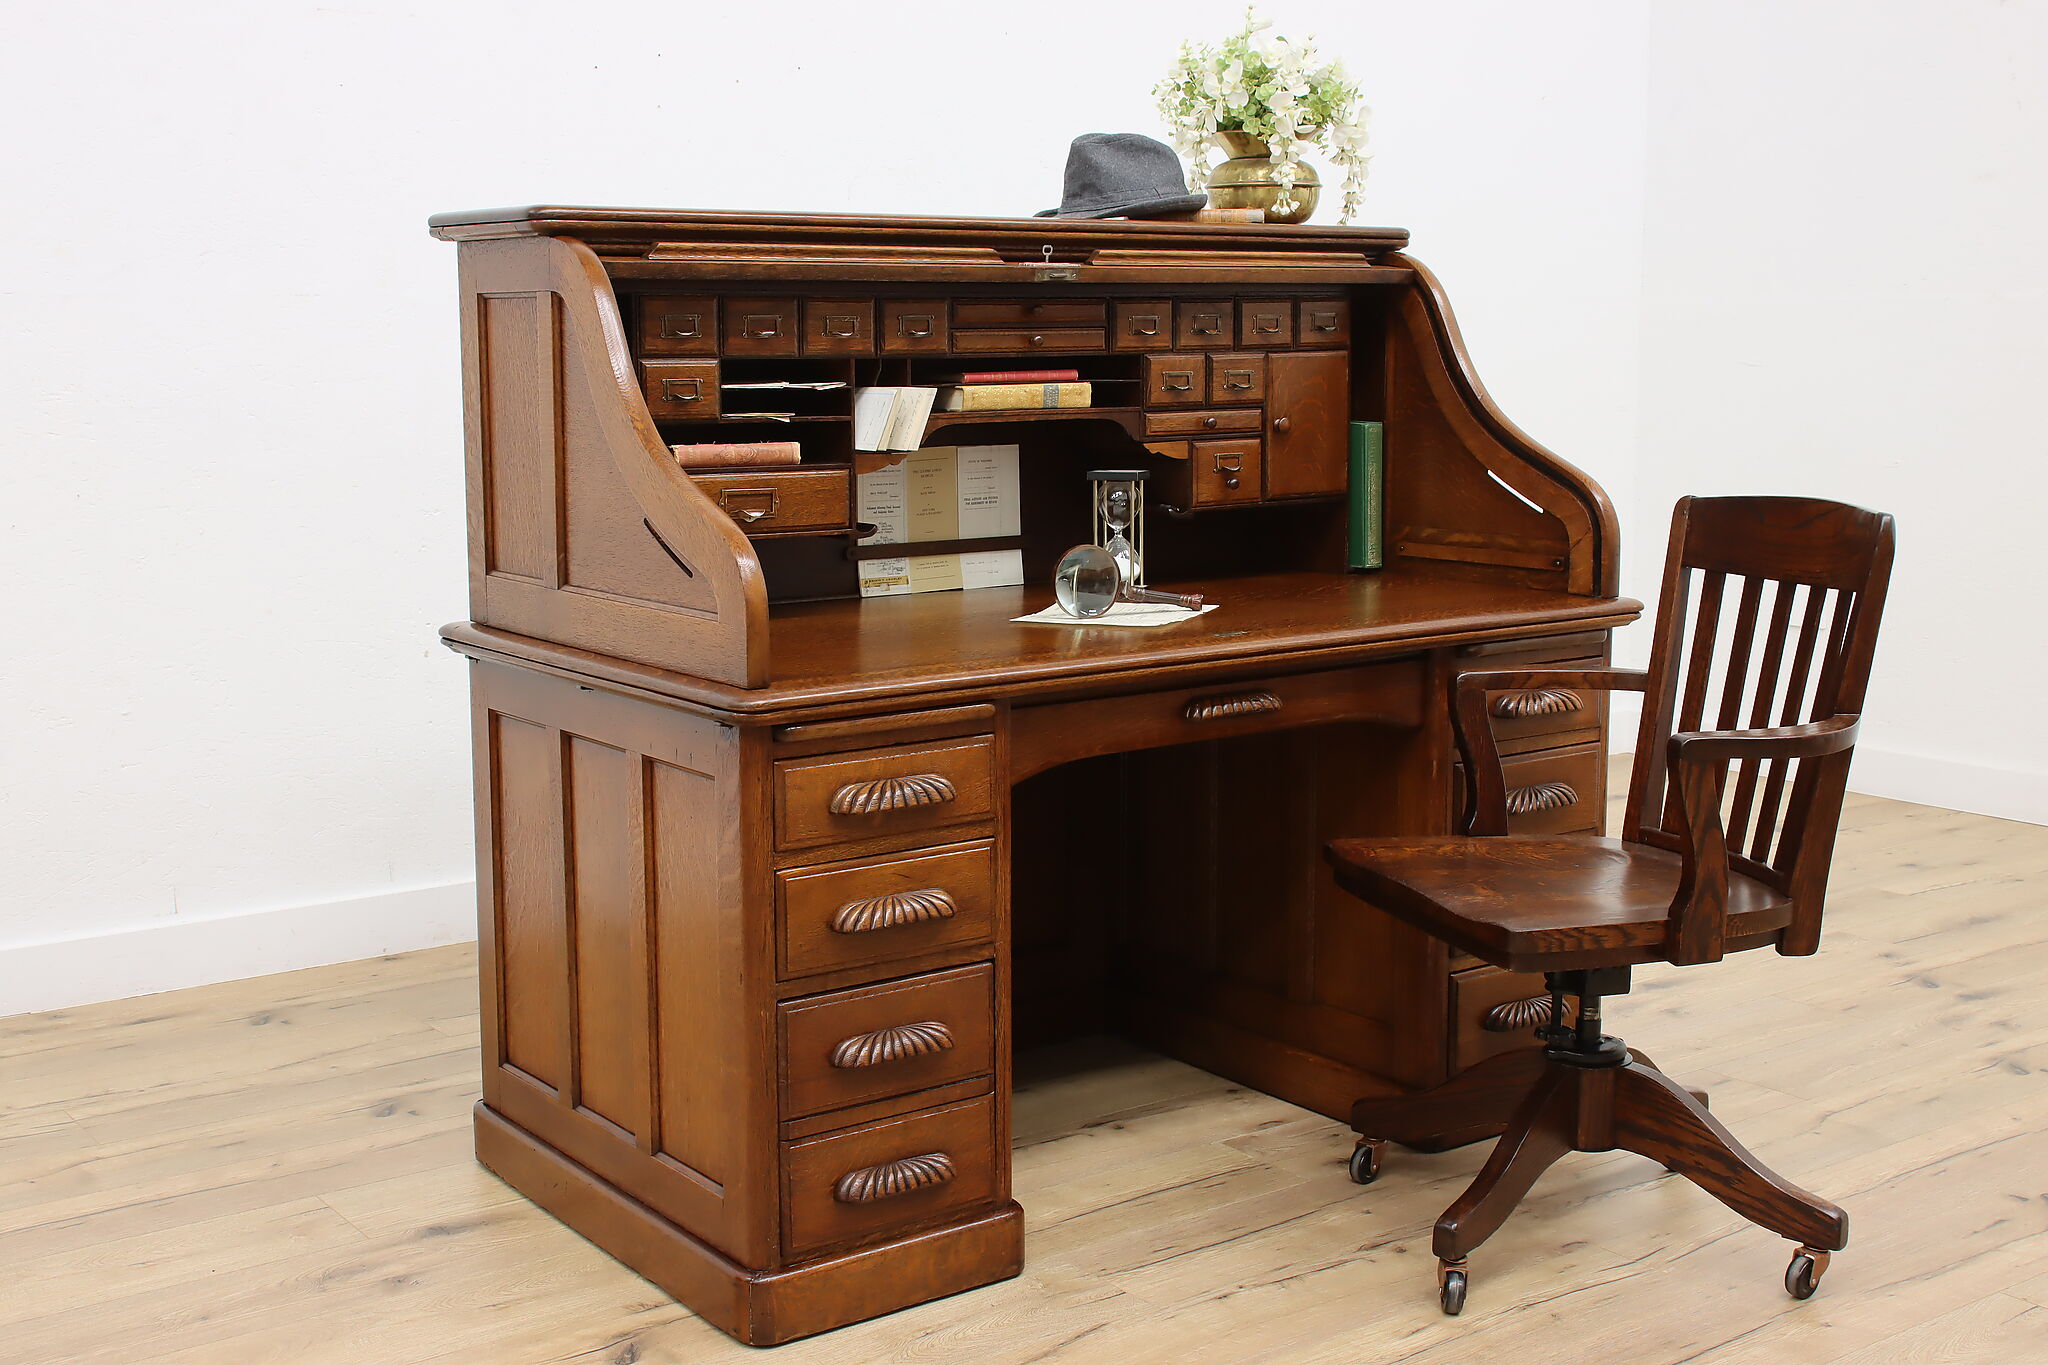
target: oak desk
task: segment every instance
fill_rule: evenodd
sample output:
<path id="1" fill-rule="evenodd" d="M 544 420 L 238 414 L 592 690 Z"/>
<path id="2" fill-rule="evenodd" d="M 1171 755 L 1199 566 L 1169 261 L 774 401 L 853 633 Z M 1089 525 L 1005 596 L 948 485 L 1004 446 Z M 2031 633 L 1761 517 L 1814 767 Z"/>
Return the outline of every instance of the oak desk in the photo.
<path id="1" fill-rule="evenodd" d="M 1317 850 L 1331 836 L 1447 828 L 1458 782 L 1445 702 L 1448 679 L 1469 663 L 1604 662 L 1608 633 L 1640 610 L 1615 594 L 1616 527 L 1600 489 L 1507 423 L 1472 376 L 1440 292 L 1395 230 L 994 219 L 865 218 L 537 208 L 437 216 L 433 231 L 461 243 L 473 619 L 443 634 L 473 665 L 484 1028 L 479 1157 L 522 1191 L 726 1331 L 756 1345 L 785 1341 L 1017 1273 L 1024 1225 L 1009 1190 L 1009 1083 L 1016 1046 L 1109 1030 L 1334 1117 L 1362 1096 L 1426 1084 L 1525 1037 L 1540 981 L 1475 965 L 1337 890 Z M 1057 361 L 1095 384 L 1094 409 L 933 416 L 926 443 L 1019 445 L 1026 587 L 862 600 L 854 588 L 853 477 L 892 457 L 852 449 L 850 389 Z M 1159 631 L 1016 626 L 1010 618 L 1046 605 L 1051 560 L 1088 533 L 1083 469 L 1132 462 L 1153 468 L 1152 581 L 1222 603 L 1203 618 Z M 1551 691 L 1503 696 L 1496 711 L 1522 829 L 1595 829 L 1604 801 L 1604 715 L 1596 698 Z M 1345 572 L 1344 436 L 1354 417 L 1387 424 L 1387 568 Z M 692 475 L 669 454 L 671 443 L 796 440 L 800 465 Z"/>

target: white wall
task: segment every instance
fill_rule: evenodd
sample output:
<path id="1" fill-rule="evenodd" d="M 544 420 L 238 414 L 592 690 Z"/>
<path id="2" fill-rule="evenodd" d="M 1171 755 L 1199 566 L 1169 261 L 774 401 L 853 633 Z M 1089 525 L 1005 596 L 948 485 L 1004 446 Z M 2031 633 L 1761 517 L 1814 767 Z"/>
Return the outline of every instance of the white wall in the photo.
<path id="1" fill-rule="evenodd" d="M 1766 491 L 1840 498 L 1894 513 L 1899 525 L 1898 561 L 1852 784 L 1860 791 L 2048 823 L 2048 729 L 2034 708 L 2047 665 L 2048 442 L 2041 403 L 2048 356 L 2048 5 L 1987 0 L 1889 0 L 1852 6 L 1811 0 L 1721 0 L 1715 5 L 1652 5 L 1641 444 L 1634 504 L 1622 508 L 1640 556 L 1678 494 Z"/>
<path id="2" fill-rule="evenodd" d="M 203 0 L 192 5 L 76 4 L 24 10 L 0 47 L 0 116 L 11 131 L 0 418 L 7 579 L 17 585 L 0 682 L 5 757 L 0 844 L 0 1015 L 455 940 L 472 934 L 465 672 L 432 632 L 465 612 L 454 251 L 424 233 L 430 211 L 534 202 L 1022 214 L 1056 201 L 1066 141 L 1081 131 L 1157 128 L 1148 92 L 1182 36 L 1226 32 L 1237 1 L 1091 8 L 1087 16 L 958 4 L 561 5 L 474 0 L 344 6 Z M 1382 113 L 1367 219 L 1405 225 L 1461 303 L 1467 335 L 1499 398 L 1531 431 L 1624 491 L 1634 422 L 1645 23 L 1636 4 L 1337 4 L 1276 5 L 1284 25 L 1346 55 Z"/>

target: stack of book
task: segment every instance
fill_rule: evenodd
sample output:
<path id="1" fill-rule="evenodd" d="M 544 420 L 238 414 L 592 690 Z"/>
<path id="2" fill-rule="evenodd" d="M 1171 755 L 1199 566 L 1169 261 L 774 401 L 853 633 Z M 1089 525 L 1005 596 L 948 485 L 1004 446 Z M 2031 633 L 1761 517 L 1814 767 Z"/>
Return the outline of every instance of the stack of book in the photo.
<path id="1" fill-rule="evenodd" d="M 942 380 L 937 406 L 940 411 L 971 411 L 1086 408 L 1092 405 L 1092 385 L 1079 379 L 1078 370 L 1070 369 L 972 371 Z"/>

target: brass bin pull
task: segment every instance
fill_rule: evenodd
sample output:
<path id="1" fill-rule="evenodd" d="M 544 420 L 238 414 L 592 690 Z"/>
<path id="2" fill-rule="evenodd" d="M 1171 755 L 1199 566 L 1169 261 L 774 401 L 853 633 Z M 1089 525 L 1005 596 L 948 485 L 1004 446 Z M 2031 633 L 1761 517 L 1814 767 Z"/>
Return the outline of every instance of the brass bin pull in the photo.
<path id="1" fill-rule="evenodd" d="M 846 784 L 835 792 L 827 806 L 832 815 L 865 815 L 946 803 L 957 799 L 957 791 L 949 780 L 938 774 L 927 773 L 888 777 Z"/>
<path id="2" fill-rule="evenodd" d="M 777 503 L 777 491 L 772 488 L 755 488 L 751 489 L 727 489 L 719 491 L 718 500 L 719 506 L 737 519 L 750 523 L 772 518 L 775 514 Z M 765 506 L 744 506 L 738 504 L 747 499 L 765 500 Z"/>
<path id="3" fill-rule="evenodd" d="M 938 1021 L 923 1021 L 893 1026 L 850 1037 L 839 1043 L 831 1053 L 831 1065 L 838 1069 L 855 1069 L 879 1065 L 950 1050 L 956 1045 L 949 1027 Z"/>
<path id="4" fill-rule="evenodd" d="M 742 330 L 744 335 L 750 338 L 764 339 L 779 336 L 781 319 L 776 315 L 748 315 L 743 319 Z"/>
<path id="5" fill-rule="evenodd" d="M 1236 718 L 1256 714 L 1276 712 L 1282 709 L 1282 701 L 1270 692 L 1260 690 L 1241 693 L 1191 699 L 1185 705 L 1183 713 L 1186 720 L 1194 722 Z"/>
<path id="6" fill-rule="evenodd" d="M 853 1171 L 841 1176 L 834 1186 L 834 1197 L 838 1202 L 857 1204 L 902 1196 L 919 1190 L 943 1185 L 952 1181 L 957 1173 L 950 1155 L 935 1151 Z"/>
<path id="7" fill-rule="evenodd" d="M 662 380 L 662 396 L 665 402 L 692 402 L 701 400 L 703 396 L 702 380 L 697 378 L 676 378 Z"/>

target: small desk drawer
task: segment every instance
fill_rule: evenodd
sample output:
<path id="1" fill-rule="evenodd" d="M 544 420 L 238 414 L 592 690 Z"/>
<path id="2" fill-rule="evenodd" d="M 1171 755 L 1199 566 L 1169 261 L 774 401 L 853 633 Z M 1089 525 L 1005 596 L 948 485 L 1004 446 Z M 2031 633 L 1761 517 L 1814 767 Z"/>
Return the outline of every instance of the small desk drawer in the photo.
<path id="1" fill-rule="evenodd" d="M 881 303 L 880 349 L 886 354 L 919 354 L 942 353 L 948 349 L 947 301 L 943 299 L 910 299 L 906 300 L 886 300 Z"/>
<path id="2" fill-rule="evenodd" d="M 1239 301 L 1238 345 L 1249 347 L 1286 347 L 1294 340 L 1295 320 L 1294 302 L 1288 299 L 1272 300 L 1249 299 Z"/>
<path id="3" fill-rule="evenodd" d="M 993 1069 L 993 967 L 982 964 L 788 1002 L 780 1007 L 779 1030 L 783 1058 L 782 1117 L 788 1119 L 929 1088 L 990 1073 Z"/>
<path id="4" fill-rule="evenodd" d="M 1264 400 L 1266 389 L 1266 356 L 1262 353 L 1218 353 L 1210 356 L 1209 379 L 1209 400 L 1214 403 L 1256 403 Z"/>
<path id="5" fill-rule="evenodd" d="M 1024 329 L 965 330 L 956 326 L 952 336 L 952 348 L 955 353 L 1002 353 L 1021 354 L 1039 351 L 1055 352 L 1066 351 L 1092 352 L 1106 350 L 1107 332 L 1105 328 L 1044 327 Z"/>
<path id="6" fill-rule="evenodd" d="M 1522 835 L 1600 833 L 1605 825 L 1603 751 L 1597 743 L 1540 751 L 1503 759 L 1502 767 L 1507 794 L 1509 832 Z M 1464 808 L 1463 770 L 1460 764 L 1458 817 Z"/>
<path id="7" fill-rule="evenodd" d="M 1171 691 L 1147 692 L 1015 708 L 1012 715 L 1011 758 L 1013 774 L 1022 777 L 1111 748 L 1101 737 L 1114 736 L 1117 750 L 1134 750 L 1344 721 L 1379 721 L 1398 726 L 1421 723 L 1425 672 L 1417 662 L 1399 662 L 1221 683 Z"/>
<path id="8" fill-rule="evenodd" d="M 1308 299 L 1299 302 L 1296 338 L 1303 346 L 1326 347 L 1348 343 L 1350 336 L 1350 306 L 1347 299 Z"/>
<path id="9" fill-rule="evenodd" d="M 997 1107 L 991 1095 L 783 1146 L 782 1187 L 785 1250 L 793 1259 L 830 1248 L 883 1240 L 1000 1200 L 1007 1188 L 1008 1135 L 996 1132 Z"/>
<path id="10" fill-rule="evenodd" d="M 873 355 L 876 350 L 873 301 L 866 299 L 805 299 L 802 306 L 803 318 L 802 348 L 805 355 Z"/>
<path id="11" fill-rule="evenodd" d="M 1191 442 L 1188 467 L 1191 484 L 1189 506 L 1214 506 L 1259 501 L 1262 494 L 1262 442 L 1256 438 L 1243 439 L 1201 440 Z"/>
<path id="12" fill-rule="evenodd" d="M 1484 965 L 1450 975 L 1449 1030 L 1453 1067 L 1461 1070 L 1497 1053 L 1534 1045 L 1533 1029 L 1549 1020 L 1549 1000 L 1541 974 L 1515 973 Z"/>
<path id="13" fill-rule="evenodd" d="M 1107 324 L 1107 306 L 1104 300 L 1049 300 L 1030 300 L 956 301 L 952 310 L 955 328 L 988 328 L 1101 327 Z"/>
<path id="14" fill-rule="evenodd" d="M 1235 305 L 1231 299 L 1216 300 L 1184 300 L 1178 303 L 1176 311 L 1176 344 L 1181 348 L 1213 349 L 1236 345 Z"/>
<path id="15" fill-rule="evenodd" d="M 778 875 L 779 933 L 782 976 L 791 978 L 905 958 L 951 946 L 988 940 L 992 933 L 996 908 L 994 845 L 984 842 L 832 867 L 785 870 Z"/>
<path id="16" fill-rule="evenodd" d="M 1148 407 L 1192 406 L 1204 402 L 1206 365 L 1205 356 L 1182 354 L 1149 354 L 1144 357 L 1143 402 Z"/>
<path id="17" fill-rule="evenodd" d="M 987 817 L 993 809 L 993 744 L 987 736 L 935 744 L 780 762 L 775 765 L 775 811 L 779 848 L 790 849 L 953 825 Z"/>
<path id="18" fill-rule="evenodd" d="M 1505 754 L 1513 754 L 1545 743 L 1558 744 L 1563 736 L 1585 739 L 1596 739 L 1601 719 L 1601 694 L 1593 689 L 1543 687 L 1489 694 L 1488 714 L 1495 740 Z M 1592 669 L 1604 666 L 1598 658 L 1572 662 L 1568 667 Z"/>
<path id="19" fill-rule="evenodd" d="M 1172 304 L 1166 301 L 1136 301 L 1120 300 L 1115 305 L 1114 316 L 1113 343 L 1116 350 L 1146 351 L 1170 349 L 1173 343 L 1174 326 Z"/>
<path id="20" fill-rule="evenodd" d="M 1261 415 L 1258 409 L 1237 409 L 1190 412 L 1164 412 L 1146 413 L 1145 428 L 1148 436 L 1172 436 L 1201 435 L 1213 433 L 1258 432 L 1262 424 Z"/>
<path id="21" fill-rule="evenodd" d="M 750 471 L 710 471 L 691 474 L 697 485 L 739 524 L 753 534 L 834 529 L 851 525 L 850 476 L 846 469 L 797 469 Z"/>
<path id="22" fill-rule="evenodd" d="M 724 300 L 722 324 L 723 350 L 728 355 L 755 356 L 793 356 L 798 353 L 799 339 L 798 303 L 794 298 L 764 298 L 732 297 Z"/>
<path id="23" fill-rule="evenodd" d="M 718 361 L 709 359 L 666 359 L 641 361 L 643 389 L 650 415 L 656 418 L 710 419 L 718 415 L 720 408 L 720 378 Z"/>
<path id="24" fill-rule="evenodd" d="M 646 356 L 713 355 L 717 349 L 717 300 L 712 297 L 656 297 L 642 299 L 639 310 L 640 326 L 639 336 L 641 353 Z"/>

